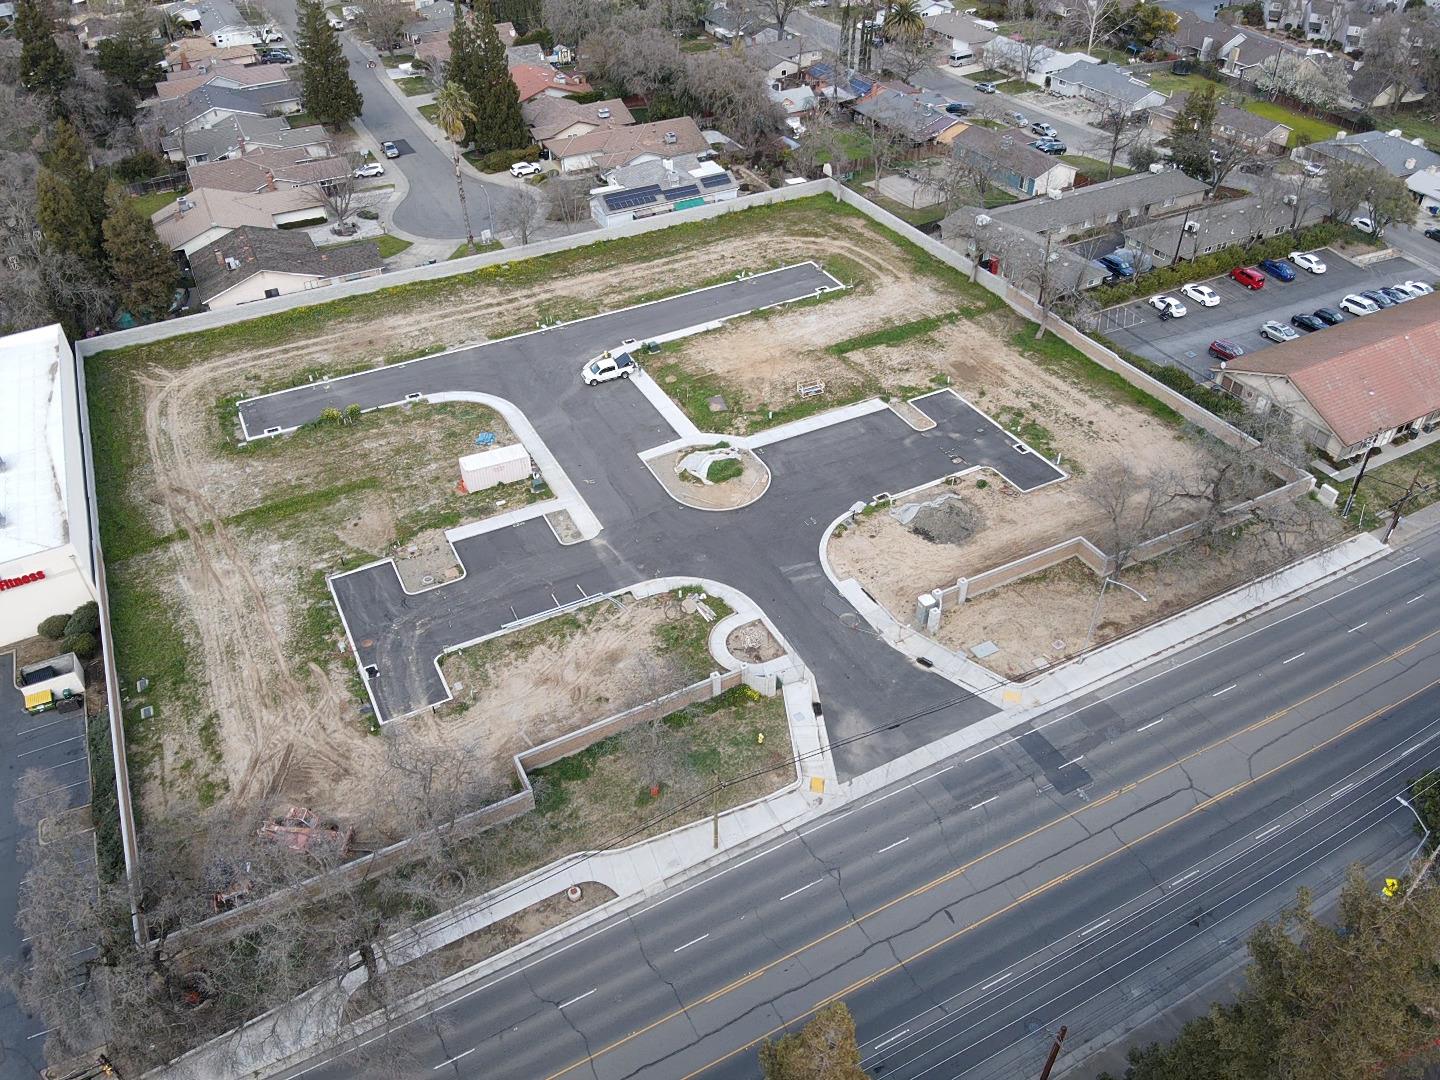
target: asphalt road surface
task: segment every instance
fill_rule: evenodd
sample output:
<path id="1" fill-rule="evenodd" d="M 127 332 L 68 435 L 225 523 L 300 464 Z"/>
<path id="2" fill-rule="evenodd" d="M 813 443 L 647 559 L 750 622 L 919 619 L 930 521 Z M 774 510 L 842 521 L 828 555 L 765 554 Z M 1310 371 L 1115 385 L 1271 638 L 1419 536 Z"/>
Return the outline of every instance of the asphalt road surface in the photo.
<path id="1" fill-rule="evenodd" d="M 1414 279 L 1430 282 L 1432 275 L 1423 267 L 1405 258 L 1391 258 L 1362 268 L 1324 248 L 1318 253 L 1327 265 L 1327 273 L 1317 276 L 1297 269 L 1296 281 L 1285 283 L 1266 275 L 1265 287 L 1250 291 L 1226 276 L 1201 280 L 1215 289 L 1222 303 L 1207 309 L 1175 290 L 1169 291 L 1187 307 L 1187 316 L 1162 322 L 1144 298 L 1125 306 L 1123 319 L 1118 309 L 1103 313 L 1100 332 L 1112 342 L 1147 359 L 1184 368 L 1201 381 L 1210 381 L 1215 360 L 1207 353 L 1210 342 L 1221 338 L 1238 342 L 1249 354 L 1272 344 L 1259 333 L 1264 322 L 1273 318 L 1288 325 L 1292 315 L 1325 306 L 1337 307 L 1344 294 Z M 1367 317 L 1382 318 L 1383 312 Z"/>
<path id="2" fill-rule="evenodd" d="M 621 382 L 586 388 L 579 379 L 580 365 L 601 348 L 631 337 L 640 340 L 807 296 L 834 282 L 814 264 L 802 265 L 551 329 L 246 401 L 239 406 L 248 433 L 297 427 L 330 406 L 374 407 L 399 402 L 411 393 L 470 390 L 506 397 L 524 412 L 605 528 L 589 543 L 561 547 L 542 520 L 472 537 L 456 546 L 468 573 L 460 580 L 417 594 L 406 594 L 389 565 L 334 579 L 335 592 L 362 664 L 375 668 L 370 684 L 383 719 L 402 717 L 446 696 L 433 660 L 442 650 L 499 630 L 507 623 L 656 577 L 683 576 L 717 580 L 743 591 L 762 606 L 816 675 L 832 744 L 865 732 L 874 717 L 902 713 L 918 719 L 880 736 L 835 747 L 837 770 L 847 778 L 992 714 L 993 706 L 916 665 L 871 633 L 860 631 L 858 617 L 825 576 L 817 555 L 823 530 L 850 507 L 879 493 L 902 491 L 976 465 L 989 465 L 1023 491 L 1060 479 L 1064 474 L 947 390 L 916 399 L 937 425 L 919 433 L 888 409 L 769 445 L 760 451 L 774 477 L 767 493 L 751 507 L 719 514 L 683 507 L 669 497 L 636 454 L 673 440 L 676 434 L 635 386 Z"/>
<path id="3" fill-rule="evenodd" d="M 1072 1053 L 1093 1033 L 1174 992 L 1219 955 L 1238 952 L 1245 929 L 1307 884 L 1325 890 L 1351 859 L 1367 861 L 1375 877 L 1399 868 L 1412 842 L 1410 815 L 1393 800 L 1409 777 L 1438 762 L 1440 538 L 1431 537 L 1048 716 L 827 817 L 449 997 L 390 1034 L 415 1056 L 415 1074 L 463 1078 L 755 1076 L 753 1045 L 840 994 L 855 1014 L 867 1065 L 879 1077 L 1034 1076 L 1056 1025 L 1070 1024 Z M 319 1078 L 372 1075 L 361 1050 L 327 1054 L 285 1076 Z"/>

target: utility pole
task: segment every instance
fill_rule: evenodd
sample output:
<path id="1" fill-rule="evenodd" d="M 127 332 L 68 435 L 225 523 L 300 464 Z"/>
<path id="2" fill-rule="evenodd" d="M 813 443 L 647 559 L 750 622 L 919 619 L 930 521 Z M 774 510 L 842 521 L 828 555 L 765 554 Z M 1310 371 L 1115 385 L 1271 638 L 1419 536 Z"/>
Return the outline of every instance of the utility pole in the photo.
<path id="1" fill-rule="evenodd" d="M 1190 208 L 1186 207 L 1184 218 L 1177 242 L 1175 253 L 1171 264 L 1178 264 L 1179 259 L 1184 237 L 1186 234 L 1190 218 Z"/>
<path id="2" fill-rule="evenodd" d="M 1068 1027 L 1062 1025 L 1056 1035 L 1039 1080 L 1048 1080 L 1068 1033 Z"/>
<path id="3" fill-rule="evenodd" d="M 1418 486 L 1422 470 L 1418 468 L 1405 493 L 1393 504 L 1391 520 L 1382 539 L 1382 543 L 1388 544 L 1391 536 L 1401 520 L 1401 512 L 1404 506 L 1415 493 Z"/>
<path id="4" fill-rule="evenodd" d="M 1353 484 L 1342 511 L 1342 517 L 1348 518 L 1358 489 L 1363 478 L 1376 442 L 1380 433 L 1376 432 L 1366 440 L 1366 448 L 1363 455 L 1361 465 Z"/>

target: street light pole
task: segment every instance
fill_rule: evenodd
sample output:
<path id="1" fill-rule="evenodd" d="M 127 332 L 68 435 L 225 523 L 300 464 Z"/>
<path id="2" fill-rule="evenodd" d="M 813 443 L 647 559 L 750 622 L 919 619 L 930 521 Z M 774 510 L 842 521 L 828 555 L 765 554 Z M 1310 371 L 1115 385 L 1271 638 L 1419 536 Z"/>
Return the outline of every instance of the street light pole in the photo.
<path id="1" fill-rule="evenodd" d="M 1422 836 L 1416 847 L 1407 860 L 1406 866 L 1412 865 L 1415 859 L 1429 838 L 1431 831 L 1412 804 L 1400 795 L 1395 795 L 1396 801 L 1410 810 L 1423 830 Z"/>
<path id="2" fill-rule="evenodd" d="M 1039 1080 L 1049 1080 L 1053 1068 L 1068 1033 L 1068 1027 L 1062 1025 L 1058 1031 L 1053 1042 Z"/>

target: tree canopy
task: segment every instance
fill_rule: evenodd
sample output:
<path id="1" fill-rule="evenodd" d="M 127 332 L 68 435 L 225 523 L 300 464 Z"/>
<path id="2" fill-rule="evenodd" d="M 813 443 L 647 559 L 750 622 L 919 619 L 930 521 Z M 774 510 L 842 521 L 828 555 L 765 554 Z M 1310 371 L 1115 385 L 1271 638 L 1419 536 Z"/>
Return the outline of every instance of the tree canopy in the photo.
<path id="1" fill-rule="evenodd" d="M 301 99 L 305 111 L 317 121 L 330 126 L 340 126 L 360 115 L 364 99 L 352 78 L 336 32 L 329 24 L 324 6 L 317 0 L 300 0 L 298 15 L 297 45 L 301 70 Z"/>
<path id="2" fill-rule="evenodd" d="M 103 225 L 103 246 L 111 274 L 115 281 L 119 305 L 139 320 L 153 320 L 166 314 L 178 281 L 178 268 L 170 252 L 158 238 L 153 225 L 118 183 L 111 181 L 105 197 L 106 215 Z"/>
<path id="3" fill-rule="evenodd" d="M 61 50 L 55 38 L 54 21 L 46 0 L 16 0 L 13 30 L 21 44 L 20 65 L 20 81 L 25 88 L 33 91 L 42 90 L 54 95 L 61 93 L 74 77 L 74 68 L 69 59 Z"/>
<path id="4" fill-rule="evenodd" d="M 763 1080 L 867 1080 L 867 1075 L 860 1066 L 860 1055 L 853 1018 L 844 1003 L 837 1001 L 823 1008 L 800 1031 L 789 1033 L 776 1042 L 767 1042 L 760 1048 L 759 1058 Z"/>

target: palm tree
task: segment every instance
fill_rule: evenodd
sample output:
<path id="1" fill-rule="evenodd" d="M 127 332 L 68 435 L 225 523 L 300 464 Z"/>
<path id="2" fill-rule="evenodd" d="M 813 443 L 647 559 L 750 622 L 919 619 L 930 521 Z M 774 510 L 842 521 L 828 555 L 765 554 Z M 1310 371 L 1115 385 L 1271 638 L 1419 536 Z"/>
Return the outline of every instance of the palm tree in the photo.
<path id="1" fill-rule="evenodd" d="M 461 147 L 467 130 L 476 118 L 476 108 L 471 98 L 462 86 L 453 81 L 446 81 L 438 92 L 435 99 L 437 124 L 452 142 L 454 168 L 459 202 L 464 219 L 467 237 L 467 254 L 475 254 L 475 244 L 460 167 L 461 157 Z"/>
<path id="2" fill-rule="evenodd" d="M 895 0 L 886 17 L 885 24 L 886 36 L 890 38 L 905 38 L 916 39 L 924 33 L 925 27 L 918 0 Z"/>

